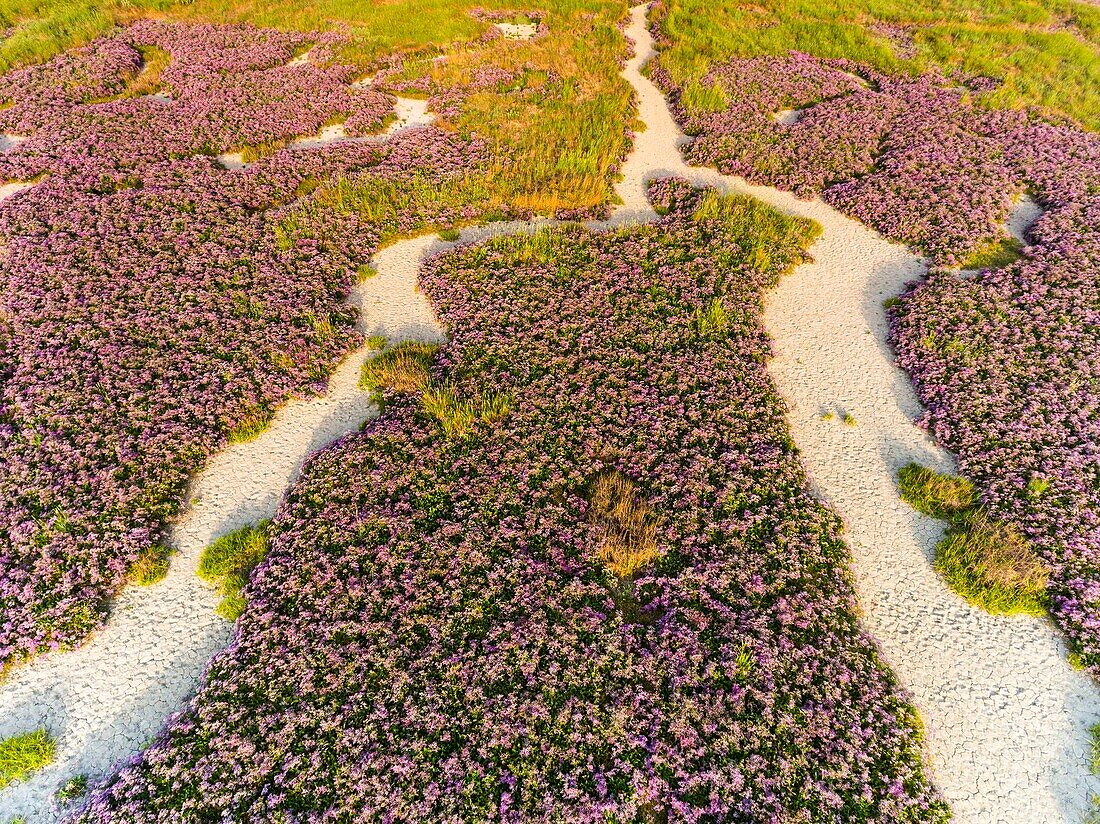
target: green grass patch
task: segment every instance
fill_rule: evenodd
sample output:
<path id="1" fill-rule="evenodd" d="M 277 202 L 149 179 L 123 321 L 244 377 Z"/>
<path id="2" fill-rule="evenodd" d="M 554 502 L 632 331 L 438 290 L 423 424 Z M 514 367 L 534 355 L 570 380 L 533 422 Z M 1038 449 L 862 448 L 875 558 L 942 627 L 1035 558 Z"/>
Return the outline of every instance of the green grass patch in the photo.
<path id="1" fill-rule="evenodd" d="M 166 51 L 158 47 L 149 45 L 139 45 L 138 49 L 142 58 L 142 64 L 141 69 L 128 86 L 126 96 L 131 97 L 139 97 L 161 91 L 161 77 L 164 70 L 171 62 L 171 55 Z"/>
<path id="2" fill-rule="evenodd" d="M 448 437 L 465 437 L 479 423 L 494 423 L 504 418 L 510 410 L 511 400 L 510 395 L 497 393 L 475 398 L 460 398 L 450 386 L 425 390 L 422 396 L 422 406 L 427 413 L 437 420 Z"/>
<path id="3" fill-rule="evenodd" d="M 717 4 L 709 0 L 667 0 L 660 16 L 673 44 L 662 52 L 662 63 L 686 94 L 713 65 L 732 57 L 782 55 L 793 49 L 824 58 L 848 58 L 887 72 L 919 72 L 935 68 L 993 77 L 1003 82 L 1000 88 L 981 96 L 982 101 L 997 107 L 1033 106 L 1051 115 L 1068 117 L 1091 129 L 1100 128 L 1100 7 L 1070 0 L 936 0 L 918 4 L 903 0 L 737 0 Z M 892 40 L 877 24 L 893 25 L 905 44 Z"/>
<path id="4" fill-rule="evenodd" d="M 1100 776 L 1100 722 L 1092 725 L 1089 730 L 1091 740 L 1089 764 L 1089 768 L 1093 775 Z M 1090 807 L 1083 820 L 1083 824 L 1100 824 L 1100 795 L 1092 794 L 1089 799 Z"/>
<path id="5" fill-rule="evenodd" d="M 992 240 L 978 247 L 966 260 L 961 263 L 959 268 L 975 270 L 996 269 L 1009 265 L 1020 258 L 1023 245 L 1016 238 L 1001 238 Z"/>
<path id="6" fill-rule="evenodd" d="M 430 379 L 430 370 L 438 345 L 431 343 L 416 341 L 406 341 L 380 353 L 363 364 L 360 382 L 360 386 L 374 391 L 378 400 L 385 391 L 409 393 L 423 392 L 428 386 Z"/>
<path id="7" fill-rule="evenodd" d="M 32 732 L 0 740 L 0 789 L 15 781 L 21 780 L 50 763 L 53 759 L 55 751 L 55 741 L 44 728 Z"/>
<path id="8" fill-rule="evenodd" d="M 247 602 L 241 592 L 247 583 L 251 573 L 267 554 L 269 521 L 265 520 L 255 526 L 243 527 L 216 540 L 203 551 L 198 568 L 199 577 L 216 586 L 223 599 L 218 607 L 218 613 L 228 620 L 235 621 L 243 612 Z"/>
<path id="9" fill-rule="evenodd" d="M 947 533 L 936 549 L 934 566 L 951 588 L 971 603 L 993 614 L 1018 614 L 1041 615 L 1046 614 L 1048 570 L 1025 539 L 1013 528 L 990 517 L 979 505 L 973 485 L 966 479 L 942 474 L 916 464 L 909 464 L 899 471 L 899 485 L 902 498 L 920 512 L 947 521 L 949 525 Z"/>
<path id="10" fill-rule="evenodd" d="M 1092 725 L 1089 730 L 1091 741 L 1089 769 L 1095 775 L 1100 775 L 1100 722 Z"/>
<path id="11" fill-rule="evenodd" d="M 120 93 L 109 97 L 86 100 L 85 103 L 98 103 L 116 100 L 134 98 L 159 92 L 161 88 L 161 76 L 164 70 L 171 62 L 171 54 L 159 47 L 148 45 L 136 46 L 142 58 L 141 66 L 135 75 L 128 80 L 125 89 Z"/>
<path id="12" fill-rule="evenodd" d="M 697 309 L 693 322 L 697 335 L 704 338 L 720 338 L 726 335 L 729 324 L 729 315 L 721 298 L 714 298 L 703 308 Z"/>
<path id="13" fill-rule="evenodd" d="M 167 573 L 169 564 L 170 548 L 162 545 L 155 545 L 141 552 L 137 558 L 127 571 L 127 581 L 133 584 L 141 586 L 147 586 L 163 580 Z"/>
<path id="14" fill-rule="evenodd" d="M 253 440 L 268 429 L 273 416 L 268 410 L 256 409 L 245 414 L 227 434 L 227 440 L 229 444 L 245 443 Z"/>
<path id="15" fill-rule="evenodd" d="M 917 464 L 909 464 L 899 471 L 899 483 L 901 495 L 904 501 L 920 512 L 935 518 L 950 521 L 963 516 L 976 506 L 977 500 L 973 484 L 965 478 L 943 474 Z"/>
<path id="16" fill-rule="evenodd" d="M 726 95 L 722 87 L 718 84 L 706 86 L 698 81 L 692 80 L 683 90 L 681 101 L 686 111 L 692 115 L 711 113 L 723 111 L 728 107 L 728 101 Z"/>
<path id="17" fill-rule="evenodd" d="M 63 784 L 56 794 L 57 799 L 63 803 L 68 803 L 79 799 L 83 797 L 87 794 L 89 787 L 89 781 L 85 775 L 78 775 L 71 778 Z"/>
<path id="18" fill-rule="evenodd" d="M 783 273 L 806 258 L 806 250 L 822 232 L 822 226 L 811 220 L 786 214 L 756 199 L 743 195 L 723 195 L 714 190 L 709 190 L 702 199 L 693 215 L 695 221 L 720 221 L 733 236 L 738 248 L 742 253 L 739 263 L 750 265 L 759 272 Z"/>

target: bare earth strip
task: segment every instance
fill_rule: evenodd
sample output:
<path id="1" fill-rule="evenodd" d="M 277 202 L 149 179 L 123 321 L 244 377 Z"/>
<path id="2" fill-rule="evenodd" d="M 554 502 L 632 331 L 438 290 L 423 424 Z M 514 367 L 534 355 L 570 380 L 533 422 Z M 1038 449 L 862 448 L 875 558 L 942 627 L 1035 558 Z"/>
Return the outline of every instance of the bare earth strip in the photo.
<path id="1" fill-rule="evenodd" d="M 788 194 L 682 164 L 674 146 L 683 139 L 658 90 L 637 69 L 653 54 L 642 8 L 634 8 L 629 35 L 639 47 L 625 74 L 639 92 L 645 124 L 621 192 L 625 201 L 641 209 L 642 187 L 632 175 L 642 167 L 659 168 L 726 191 L 749 193 L 785 211 L 818 220 L 825 233 L 810 251 L 815 261 L 800 267 L 768 295 L 764 322 L 777 350 L 769 371 L 790 405 L 789 421 L 815 489 L 846 521 L 863 621 L 914 698 L 927 727 L 927 748 L 935 779 L 962 824 L 1079 824 L 1100 784 L 1088 771 L 1090 725 L 1100 719 L 1100 692 L 1090 678 L 1069 668 L 1063 647 L 1049 622 L 1023 617 L 993 617 L 969 606 L 944 586 L 929 563 L 943 530 L 938 522 L 914 512 L 897 497 L 896 470 L 912 460 L 949 471 L 952 459 L 911 423 L 921 411 L 909 380 L 895 365 L 886 342 L 887 325 L 883 302 L 924 274 L 927 262 L 819 201 L 801 201 Z M 855 427 L 838 422 L 846 411 L 856 419 Z"/>
<path id="2" fill-rule="evenodd" d="M 935 778 L 962 824 L 1077 824 L 1100 785 L 1088 772 L 1088 725 L 1100 719 L 1100 692 L 1089 678 L 1070 669 L 1059 641 L 1048 623 L 1026 618 L 994 618 L 969 607 L 942 584 L 929 564 L 942 527 L 899 501 L 894 478 L 897 468 L 913 459 L 946 470 L 952 461 L 911 424 L 920 410 L 909 381 L 892 363 L 882 302 L 925 272 L 925 262 L 819 201 L 810 201 L 683 164 L 677 146 L 684 141 L 659 91 L 639 71 L 653 53 L 643 7 L 634 8 L 627 34 L 638 46 L 623 75 L 637 91 L 643 123 L 616 190 L 623 202 L 603 228 L 653 220 L 644 184 L 671 173 L 729 192 L 749 193 L 785 211 L 818 220 L 826 231 L 811 251 L 816 261 L 802 266 L 770 294 L 764 320 L 778 350 L 770 371 L 790 405 L 789 422 L 816 489 L 845 518 L 865 624 L 914 698 L 928 729 L 928 754 Z M 356 382 L 365 351 L 360 349 L 339 366 L 324 397 L 288 404 L 258 439 L 220 452 L 195 482 L 193 505 L 172 534 L 177 547 L 167 579 L 151 587 L 124 591 L 106 628 L 78 650 L 43 657 L 14 672 L 0 687 L 0 737 L 46 725 L 58 738 L 58 760 L 33 778 L 0 792 L 0 821 L 20 813 L 37 822 L 57 818 L 51 795 L 72 774 L 103 775 L 112 764 L 135 753 L 192 694 L 211 655 L 231 641 L 232 627 L 214 614 L 217 597 L 194 576 L 198 555 L 214 537 L 271 515 L 309 453 L 356 428 L 376 411 Z M 396 339 L 438 339 L 442 334 L 426 301 L 415 289 L 418 266 L 427 256 L 454 245 L 426 236 L 394 244 L 374 257 L 378 275 L 356 289 L 350 300 L 361 307 L 363 331 Z M 458 243 L 537 229 L 545 220 L 464 230 Z M 836 422 L 846 411 L 858 422 L 850 428 Z"/>

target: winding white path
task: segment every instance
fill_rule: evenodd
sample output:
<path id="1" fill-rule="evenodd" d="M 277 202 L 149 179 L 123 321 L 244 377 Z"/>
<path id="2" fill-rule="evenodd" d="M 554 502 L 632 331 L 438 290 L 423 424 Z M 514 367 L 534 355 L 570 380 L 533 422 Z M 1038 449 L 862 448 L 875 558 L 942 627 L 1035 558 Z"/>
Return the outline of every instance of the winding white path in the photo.
<path id="1" fill-rule="evenodd" d="M 194 691 L 209 659 L 231 641 L 233 626 L 214 613 L 220 598 L 195 575 L 201 552 L 214 538 L 271 516 L 309 454 L 360 426 L 377 412 L 367 393 L 358 388 L 360 366 L 369 353 L 365 347 L 354 352 L 334 371 L 324 396 L 290 402 L 277 413 L 268 429 L 253 441 L 231 446 L 216 455 L 193 483 L 188 510 L 172 530 L 168 540 L 175 549 L 166 579 L 149 587 L 127 587 L 116 600 L 107 626 L 77 650 L 45 655 L 15 669 L 0 685 L 0 739 L 45 726 L 58 740 L 55 762 L 25 780 L 0 790 L 0 824 L 20 815 L 32 822 L 57 820 L 61 811 L 53 797 L 64 781 L 79 774 L 98 779 L 118 761 L 138 752 Z M 348 301 L 361 309 L 359 326 L 367 336 L 383 335 L 392 342 L 405 339 L 438 340 L 443 336 L 426 299 L 416 290 L 417 271 L 424 258 L 451 245 L 427 235 L 380 250 L 372 262 L 378 274 L 353 288 Z M 430 122 L 423 100 L 403 106 L 398 103 L 398 120 L 384 137 Z M 0 199 L 30 184 L 13 183 L 0 189 Z"/>
<path id="2" fill-rule="evenodd" d="M 812 202 L 683 164 L 678 148 L 684 141 L 659 92 L 640 72 L 653 53 L 643 7 L 634 8 L 627 33 L 638 46 L 623 75 L 636 90 L 645 131 L 639 133 L 616 190 L 622 202 L 609 221 L 594 228 L 649 221 L 656 217 L 645 195 L 646 181 L 672 173 L 729 192 L 746 192 L 791 213 L 817 219 L 826 232 L 812 250 L 815 261 L 800 267 L 769 295 L 765 321 L 777 348 L 770 372 L 791 404 L 790 425 L 817 491 L 845 517 L 865 623 L 914 697 L 928 728 L 928 754 L 937 780 L 962 824 L 1053 824 L 1079 821 L 1099 783 L 1087 774 L 1088 725 L 1100 719 L 1100 692 L 1087 677 L 1070 670 L 1052 628 L 1038 620 L 993 618 L 969 607 L 944 587 L 928 562 L 942 527 L 911 510 L 899 500 L 893 475 L 911 459 L 949 470 L 951 460 L 911 424 L 920 410 L 907 378 L 891 363 L 882 301 L 925 272 L 925 262 L 816 200 Z M 365 351 L 359 349 L 338 368 L 324 397 L 287 404 L 260 438 L 222 451 L 194 483 L 193 504 L 171 536 L 178 548 L 166 579 L 151 587 L 124 591 L 106 628 L 78 651 L 44 656 L 17 670 L 0 687 L 0 737 L 45 725 L 58 736 L 58 761 L 28 780 L 0 792 L 0 821 L 20 813 L 37 822 L 57 818 L 51 795 L 68 777 L 81 772 L 96 778 L 137 750 L 192 693 L 210 656 L 228 642 L 232 628 L 213 613 L 218 599 L 193 574 L 202 548 L 216 536 L 273 514 L 284 492 L 311 451 L 354 429 L 376 411 L 356 383 Z M 378 275 L 356 288 L 350 300 L 362 308 L 362 330 L 391 339 L 438 339 L 441 334 L 426 301 L 415 289 L 417 270 L 426 256 L 454 245 L 427 236 L 397 243 L 374 256 Z M 535 229 L 547 220 L 463 230 L 459 243 Z M 858 425 L 849 428 L 820 418 L 827 411 L 851 413 Z"/>
<path id="3" fill-rule="evenodd" d="M 1079 824 L 1088 807 L 1090 793 L 1100 793 L 1100 782 L 1088 773 L 1089 725 L 1100 720 L 1100 692 L 1090 678 L 1069 668 L 1063 648 L 1050 624 L 1036 619 L 994 617 L 972 608 L 946 588 L 931 567 L 930 558 L 943 530 L 939 523 L 913 511 L 897 497 L 896 469 L 913 460 L 948 471 L 952 460 L 911 423 L 921 411 L 908 378 L 895 366 L 886 342 L 887 324 L 882 302 L 925 273 L 927 262 L 818 200 L 806 202 L 780 191 L 682 164 L 674 146 L 683 139 L 660 93 L 638 70 L 653 53 L 643 8 L 634 8 L 628 34 L 639 46 L 626 74 L 640 95 L 641 117 L 648 127 L 639 137 L 620 194 L 638 210 L 644 196 L 636 173 L 643 168 L 660 169 L 726 191 L 748 193 L 785 211 L 817 220 L 825 232 L 811 250 L 814 261 L 800 267 L 768 295 L 764 322 L 777 350 L 768 370 L 790 405 L 789 422 L 816 491 L 845 518 L 864 623 L 913 697 L 927 726 L 927 748 L 935 779 L 962 824 Z M 820 416 L 826 411 L 851 413 L 857 422 L 853 428 Z"/>
<path id="4" fill-rule="evenodd" d="M 27 780 L 0 791 L 0 823 L 21 814 L 33 822 L 54 819 L 52 795 L 65 780 L 79 773 L 99 777 L 117 760 L 137 751 L 192 694 L 209 658 L 230 641 L 233 626 L 214 613 L 219 597 L 194 574 L 202 549 L 219 535 L 272 516 L 307 455 L 351 430 L 376 413 L 368 394 L 358 388 L 359 368 L 367 353 L 365 348 L 352 353 L 333 374 L 325 396 L 290 403 L 280 410 L 267 430 L 252 442 L 233 445 L 215 456 L 193 485 L 190 509 L 170 533 L 175 548 L 166 579 L 149 587 L 128 587 L 117 600 L 108 625 L 75 651 L 43 656 L 15 670 L 0 687 L 0 738 L 44 726 L 57 736 L 57 761 Z M 440 243 L 429 237 L 394 245 L 380 252 L 373 261 L 378 273 L 355 289 L 350 300 L 362 308 L 361 327 L 366 335 L 384 334 L 389 340 L 438 338 L 442 335 L 425 298 L 414 289 L 420 261 Z"/>

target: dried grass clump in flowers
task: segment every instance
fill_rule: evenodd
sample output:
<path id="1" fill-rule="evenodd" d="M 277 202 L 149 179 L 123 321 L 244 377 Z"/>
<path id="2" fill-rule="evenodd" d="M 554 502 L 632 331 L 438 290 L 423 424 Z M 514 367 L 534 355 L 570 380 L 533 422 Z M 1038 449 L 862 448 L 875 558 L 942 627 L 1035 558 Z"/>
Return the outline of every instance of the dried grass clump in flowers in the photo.
<path id="1" fill-rule="evenodd" d="M 593 483 L 590 498 L 589 518 L 599 529 L 601 536 L 597 555 L 619 579 L 632 580 L 637 573 L 660 557 L 657 541 L 657 527 L 656 520 L 649 506 L 639 498 L 635 484 L 620 472 L 600 474 Z"/>

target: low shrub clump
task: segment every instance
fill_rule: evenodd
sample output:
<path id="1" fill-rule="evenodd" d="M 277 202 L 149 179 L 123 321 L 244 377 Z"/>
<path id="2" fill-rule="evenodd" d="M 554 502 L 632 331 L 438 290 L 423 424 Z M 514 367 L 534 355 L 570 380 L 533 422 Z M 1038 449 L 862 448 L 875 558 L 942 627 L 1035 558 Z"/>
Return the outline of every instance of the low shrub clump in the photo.
<path id="1" fill-rule="evenodd" d="M 40 729 L 32 732 L 0 740 L 0 789 L 13 782 L 24 779 L 33 772 L 47 765 L 54 759 L 55 741 L 46 730 Z"/>
<path id="2" fill-rule="evenodd" d="M 501 238 L 431 259 L 420 281 L 449 335 L 432 365 L 432 378 L 460 404 L 507 396 L 507 415 L 449 431 L 418 391 L 390 393 L 382 416 L 313 458 L 271 525 L 271 552 L 251 578 L 235 644 L 212 660 L 204 687 L 150 749 L 97 790 L 78 821 L 261 820 L 676 822 L 761 821 L 945 821 L 948 814 L 923 773 L 915 714 L 858 624 L 839 522 L 808 491 L 777 393 L 764 370 L 770 347 L 760 322 L 762 290 L 800 259 L 814 227 L 774 214 L 768 268 L 753 266 L 735 238 L 752 234 L 751 224 L 692 217 L 701 196 L 684 182 L 661 181 L 652 194 L 667 213 L 659 224 L 600 234 L 576 228 L 554 230 L 552 261 L 530 254 L 530 237 Z M 697 313 L 719 299 L 726 311 L 725 334 L 699 336 Z"/>
<path id="3" fill-rule="evenodd" d="M 980 507 L 972 484 L 966 479 L 945 475 L 913 463 L 899 470 L 899 482 L 903 499 L 922 513 L 949 521 L 949 532 L 936 549 L 935 566 L 949 586 L 973 604 L 995 614 L 1046 614 L 1048 569 L 1023 537 L 1013 528 L 992 518 Z"/>

